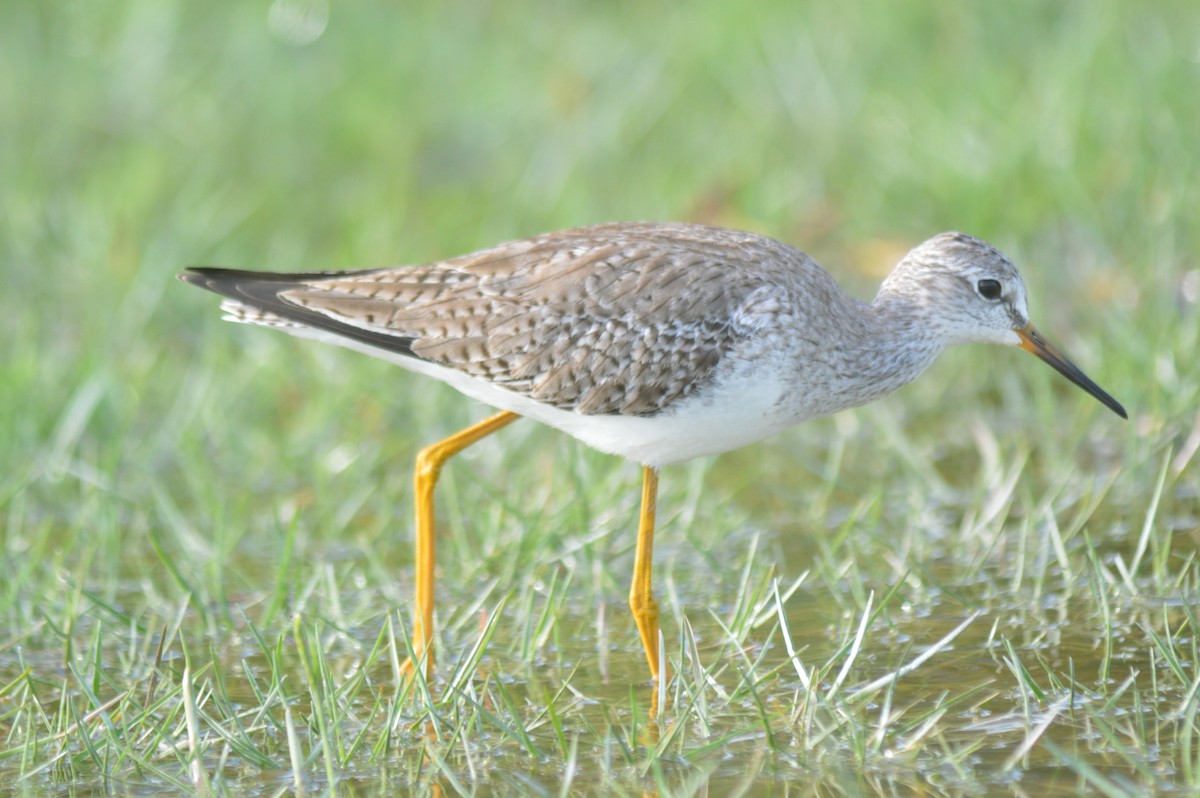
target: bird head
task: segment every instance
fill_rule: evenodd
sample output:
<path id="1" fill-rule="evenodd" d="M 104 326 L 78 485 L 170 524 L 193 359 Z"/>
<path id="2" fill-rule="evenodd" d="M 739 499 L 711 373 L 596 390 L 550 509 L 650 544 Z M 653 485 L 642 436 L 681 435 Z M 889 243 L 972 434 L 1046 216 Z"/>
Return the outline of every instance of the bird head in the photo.
<path id="1" fill-rule="evenodd" d="M 1124 408 L 1090 379 L 1061 352 L 1038 333 L 1030 321 L 1026 290 L 1020 275 L 1011 261 L 991 245 L 970 236 L 954 232 L 940 234 L 920 244 L 905 256 L 882 285 L 876 303 L 898 303 L 919 318 L 918 326 L 922 334 L 934 337 L 943 345 L 978 342 L 1012 345 L 1034 354 L 1123 418 L 1128 418 Z"/>

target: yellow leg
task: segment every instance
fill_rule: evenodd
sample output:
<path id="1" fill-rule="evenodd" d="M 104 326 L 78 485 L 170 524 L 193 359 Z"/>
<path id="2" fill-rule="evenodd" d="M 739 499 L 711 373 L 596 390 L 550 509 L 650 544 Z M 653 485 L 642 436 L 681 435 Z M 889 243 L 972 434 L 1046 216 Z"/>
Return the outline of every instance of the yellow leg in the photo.
<path id="1" fill-rule="evenodd" d="M 657 469 L 644 465 L 642 500 L 635 555 L 633 578 L 630 591 L 629 602 L 648 661 L 652 677 L 656 681 L 667 676 L 665 663 L 660 666 L 659 653 L 659 610 L 652 593 L 651 577 L 658 477 Z"/>
<path id="2" fill-rule="evenodd" d="M 442 467 L 452 456 L 518 418 L 518 414 L 503 411 L 420 451 L 416 459 L 414 474 L 414 486 L 416 517 L 415 552 L 416 582 L 413 630 L 413 655 L 417 663 L 424 660 L 426 677 L 431 675 L 433 662 L 432 641 L 434 600 L 435 542 L 434 490 Z M 413 662 L 405 663 L 405 670 L 411 669 Z"/>

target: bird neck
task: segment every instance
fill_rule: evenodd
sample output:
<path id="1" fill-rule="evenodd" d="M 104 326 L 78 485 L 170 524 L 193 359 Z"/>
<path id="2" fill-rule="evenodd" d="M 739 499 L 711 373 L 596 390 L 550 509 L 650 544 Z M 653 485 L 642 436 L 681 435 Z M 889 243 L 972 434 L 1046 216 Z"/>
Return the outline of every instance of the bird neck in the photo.
<path id="1" fill-rule="evenodd" d="M 865 307 L 861 318 L 864 327 L 847 354 L 850 368 L 862 375 L 869 375 L 871 389 L 864 403 L 889 393 L 912 381 L 926 369 L 946 347 L 934 328 L 929 324 L 922 306 L 900 297 L 882 295 L 873 303 Z"/>

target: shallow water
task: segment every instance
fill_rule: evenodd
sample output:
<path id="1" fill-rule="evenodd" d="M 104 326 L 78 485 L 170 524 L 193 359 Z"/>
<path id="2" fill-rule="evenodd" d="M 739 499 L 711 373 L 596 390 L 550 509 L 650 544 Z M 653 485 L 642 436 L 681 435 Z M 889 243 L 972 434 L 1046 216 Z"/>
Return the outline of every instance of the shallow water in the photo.
<path id="1" fill-rule="evenodd" d="M 774 598 L 761 594 L 760 622 L 735 646 L 723 626 L 735 615 L 737 586 L 716 585 L 730 599 L 705 606 L 705 574 L 690 571 L 688 556 L 669 557 L 660 572 L 669 658 L 678 666 L 680 621 L 685 617 L 691 630 L 682 679 L 656 723 L 647 714 L 652 694 L 631 621 L 618 595 L 598 605 L 577 576 L 563 593 L 550 591 L 554 567 L 562 585 L 567 566 L 545 565 L 528 587 L 511 594 L 480 664 L 459 696 L 448 696 L 446 682 L 491 612 L 446 623 L 431 711 L 422 697 L 391 705 L 398 689 L 387 656 L 370 657 L 386 618 L 361 616 L 354 626 L 335 629 L 328 611 L 333 591 L 306 596 L 298 627 L 273 628 L 264 648 L 245 621 L 263 609 L 261 599 L 243 596 L 222 607 L 207 639 L 172 640 L 161 660 L 160 698 L 181 678 L 186 647 L 206 723 L 201 734 L 207 777 L 236 790 L 272 792 L 289 786 L 291 771 L 276 684 L 295 716 L 310 791 L 328 785 L 312 698 L 319 694 L 339 717 L 337 783 L 344 794 L 375 794 L 422 785 L 455 794 L 455 783 L 483 793 L 557 788 L 569 776 L 575 789 L 605 791 L 624 784 L 666 794 L 699 790 L 715 796 L 751 786 L 756 794 L 992 792 L 1034 795 L 1075 794 L 1082 782 L 1066 759 L 1118 781 L 1144 771 L 1168 783 L 1181 772 L 1173 744 L 1193 720 L 1188 685 L 1163 655 L 1194 650 L 1190 607 L 1112 596 L 1109 637 L 1098 622 L 1096 596 L 1086 575 L 1065 576 L 1052 567 L 1038 575 L 1037 589 L 1010 591 L 1015 553 L 1001 551 L 964 580 L 961 559 L 931 559 L 920 576 L 910 576 L 868 628 L 835 700 L 828 697 L 846 659 L 843 648 L 860 621 L 850 589 L 811 574 L 783 604 L 785 619 L 806 673 L 821 672 L 817 688 L 806 689 L 782 641 Z M 145 690 L 146 664 L 130 657 L 128 631 L 92 610 L 72 633 L 80 648 L 70 664 L 102 697 L 129 683 L 137 694 Z M 39 679 L 30 689 L 51 716 L 62 694 L 60 677 L 83 715 L 88 704 L 58 650 L 23 644 L 0 651 L 0 670 L 9 674 L 29 666 Z M 169 791 L 171 786 L 109 758 L 94 759 L 75 743 L 69 782 L 82 791 L 104 788 L 106 767 L 118 792 Z M 944 651 L 860 704 L 850 699 L 855 687 L 887 675 L 943 637 L 975 611 L 982 613 Z M 0 779 L 53 789 L 67 787 L 52 769 L 33 776 L 12 751 L 0 761 Z M 116 721 L 91 733 L 97 746 L 113 752 L 137 745 L 137 735 Z M 559 602 L 547 640 L 523 656 L 544 606 Z M 753 566 L 743 599 L 776 584 L 762 558 Z M 300 663 L 320 646 L 325 685 L 314 692 Z M 371 605 L 378 597 L 345 588 L 355 580 L 344 577 L 336 598 L 342 608 Z M 440 606 L 467 607 L 475 597 L 444 578 Z M 276 765 L 268 768 L 238 754 L 227 737 L 240 727 L 242 740 Z M 183 740 L 175 697 L 153 712 Z M 148 759 L 184 778 L 177 754 L 159 752 Z M 116 608 L 138 608 L 145 594 L 133 589 L 113 601 Z M 9 695 L 8 739 L 17 740 L 11 706 L 32 707 Z M 892 585 L 873 584 L 875 607 Z M 1028 756 L 1013 753 L 1036 730 Z M 1155 648 L 1149 630 L 1172 639 Z M 347 754 L 348 743 L 362 733 L 359 750 Z M 784 551 L 782 572 L 798 553 Z M 1194 676 L 1186 658 L 1182 677 Z"/>

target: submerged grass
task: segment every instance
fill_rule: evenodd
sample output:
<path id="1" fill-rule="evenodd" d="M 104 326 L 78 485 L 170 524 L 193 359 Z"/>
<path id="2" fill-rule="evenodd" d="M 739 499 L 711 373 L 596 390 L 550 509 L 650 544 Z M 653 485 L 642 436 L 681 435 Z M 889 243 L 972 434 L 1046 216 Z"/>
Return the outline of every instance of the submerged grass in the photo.
<path id="1" fill-rule="evenodd" d="M 117 1 L 70 5 L 11 3 L 0 8 L 0 268 L 3 272 L 0 381 L 0 786 L 13 793 L 520 794 L 1193 794 L 1200 786 L 1197 541 L 1200 536 L 1200 284 L 1195 140 L 1199 16 L 1187 3 L 896 7 L 702 3 L 683 11 L 645 5 L 449 8 L 416 2 L 371 11 L 311 2 L 182 4 Z M 637 469 L 523 422 L 456 457 L 440 484 L 437 678 L 405 680 L 411 586 L 411 463 L 414 452 L 483 412 L 449 390 L 367 359 L 217 322 L 214 303 L 171 280 L 186 263 L 298 269 L 422 261 L 566 225 L 636 218 L 692 219 L 762 230 L 808 249 L 862 296 L 905 247 L 947 226 L 995 240 L 1023 266 L 1038 323 L 1132 411 L 1125 425 L 1021 353 L 982 349 L 950 353 L 922 380 L 883 403 L 803 427 L 762 445 L 663 472 L 655 573 L 672 679 L 654 696 L 625 601 L 633 555 Z"/>

